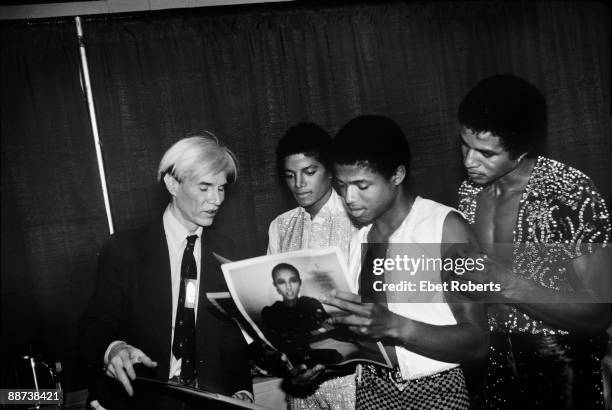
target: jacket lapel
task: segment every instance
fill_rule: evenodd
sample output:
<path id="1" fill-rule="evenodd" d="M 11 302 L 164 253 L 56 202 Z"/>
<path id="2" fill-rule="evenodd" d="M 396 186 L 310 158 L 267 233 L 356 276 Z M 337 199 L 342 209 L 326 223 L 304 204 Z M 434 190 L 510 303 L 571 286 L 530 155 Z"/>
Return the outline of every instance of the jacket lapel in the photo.
<path id="1" fill-rule="evenodd" d="M 227 291 L 227 289 L 219 262 L 213 254 L 216 250 L 216 245 L 213 239 L 211 239 L 211 235 L 205 235 L 206 232 L 204 231 L 201 242 L 202 243 L 201 256 L 200 284 L 199 295 L 199 301 L 207 301 L 206 292 L 212 292 Z M 203 305 L 199 302 L 199 308 Z"/>
<path id="2" fill-rule="evenodd" d="M 215 341 L 218 336 L 213 328 L 215 326 L 213 316 L 218 314 L 206 296 L 206 292 L 212 292 L 227 291 L 219 263 L 212 252 L 215 250 L 215 243 L 211 242 L 210 235 L 206 235 L 206 231 L 204 231 L 202 237 L 200 281 L 199 289 L 198 312 L 196 322 L 196 341 L 197 345 L 196 352 L 200 365 L 207 361 L 207 354 L 211 353 L 209 348 L 216 345 Z"/>

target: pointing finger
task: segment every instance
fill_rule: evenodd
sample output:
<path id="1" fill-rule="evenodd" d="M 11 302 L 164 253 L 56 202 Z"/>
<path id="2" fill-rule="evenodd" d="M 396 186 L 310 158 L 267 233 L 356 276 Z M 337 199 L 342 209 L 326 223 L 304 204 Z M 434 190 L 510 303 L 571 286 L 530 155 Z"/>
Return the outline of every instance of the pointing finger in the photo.
<path id="1" fill-rule="evenodd" d="M 109 363 L 109 364 L 105 369 L 105 374 L 110 377 L 115 378 L 116 378 L 116 373 L 113 365 Z"/>
<path id="2" fill-rule="evenodd" d="M 133 389 L 129 380 L 128 376 L 125 371 L 123 365 L 123 361 L 117 357 L 113 358 L 114 364 L 113 362 L 115 370 L 116 378 L 123 386 L 129 396 L 133 396 Z"/>
<path id="3" fill-rule="evenodd" d="M 130 382 L 128 377 L 125 372 L 121 371 L 118 375 L 119 377 L 118 379 L 121 383 L 129 396 L 133 396 L 133 389 Z"/>
<path id="4" fill-rule="evenodd" d="M 334 306 L 345 311 L 362 316 L 369 316 L 369 309 L 364 305 L 360 303 L 356 302 L 347 301 L 333 296 L 329 296 L 321 298 L 321 302 L 329 305 Z"/>
<path id="5" fill-rule="evenodd" d="M 127 374 L 131 380 L 134 380 L 136 376 L 132 363 L 129 359 L 128 361 L 124 362 L 124 368 Z"/>
<path id="6" fill-rule="evenodd" d="M 353 315 L 347 316 L 341 316 L 332 318 L 333 324 L 352 326 L 368 326 L 371 324 L 371 320 L 367 318 L 362 317 Z"/>

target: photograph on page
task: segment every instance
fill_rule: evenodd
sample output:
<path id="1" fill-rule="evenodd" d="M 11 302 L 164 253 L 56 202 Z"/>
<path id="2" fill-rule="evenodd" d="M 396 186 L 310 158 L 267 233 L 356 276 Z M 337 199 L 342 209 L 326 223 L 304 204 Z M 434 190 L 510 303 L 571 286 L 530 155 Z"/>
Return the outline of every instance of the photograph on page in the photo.
<path id="1" fill-rule="evenodd" d="M 286 355 L 292 365 L 304 364 L 308 365 L 321 364 L 332 367 L 358 361 L 372 362 L 385 366 L 391 366 L 382 344 L 366 340 L 361 340 L 341 326 L 330 325 L 329 318 L 347 314 L 336 308 L 322 304 L 319 299 L 333 291 L 354 292 L 347 280 L 346 265 L 338 248 L 310 249 L 258 257 L 222 265 L 222 269 L 233 300 L 243 317 L 261 340 Z"/>

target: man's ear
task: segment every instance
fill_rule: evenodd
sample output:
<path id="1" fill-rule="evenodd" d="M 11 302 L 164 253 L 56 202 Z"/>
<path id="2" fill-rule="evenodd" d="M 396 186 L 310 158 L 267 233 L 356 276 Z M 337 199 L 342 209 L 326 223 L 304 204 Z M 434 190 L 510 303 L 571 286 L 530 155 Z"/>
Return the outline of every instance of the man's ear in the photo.
<path id="1" fill-rule="evenodd" d="M 399 165 L 396 169 L 394 173 L 391 178 L 392 183 L 396 186 L 399 186 L 403 182 L 406 177 L 406 167 L 403 165 Z"/>
<path id="2" fill-rule="evenodd" d="M 177 179 L 168 173 L 164 175 L 164 183 L 168 191 L 172 196 L 176 196 L 176 194 L 178 190 L 179 182 L 176 180 Z"/>
<path id="3" fill-rule="evenodd" d="M 527 152 L 525 152 L 520 155 L 519 156 L 516 160 L 517 164 L 521 162 L 521 161 L 527 154 Z"/>

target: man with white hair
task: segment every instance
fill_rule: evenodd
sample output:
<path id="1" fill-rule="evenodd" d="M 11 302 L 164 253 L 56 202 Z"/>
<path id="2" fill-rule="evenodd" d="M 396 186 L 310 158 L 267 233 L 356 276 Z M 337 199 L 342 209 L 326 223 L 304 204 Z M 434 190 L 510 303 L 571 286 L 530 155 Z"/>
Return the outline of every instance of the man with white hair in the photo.
<path id="1" fill-rule="evenodd" d="M 170 193 L 170 201 L 162 216 L 145 227 L 112 235 L 100 252 L 97 286 L 80 324 L 84 354 L 93 382 L 90 387 L 90 401 L 105 408 L 189 408 L 190 403 L 132 384 L 137 376 L 177 383 L 252 401 L 252 390 L 246 344 L 237 326 L 231 321 L 217 316 L 205 296 L 207 292 L 227 291 L 221 270 L 213 252 L 223 255 L 231 255 L 231 241 L 209 229 L 225 198 L 227 184 L 235 181 L 237 174 L 237 162 L 234 154 L 220 143 L 214 135 L 206 133 L 180 140 L 167 150 L 159 164 L 158 179 Z"/>

